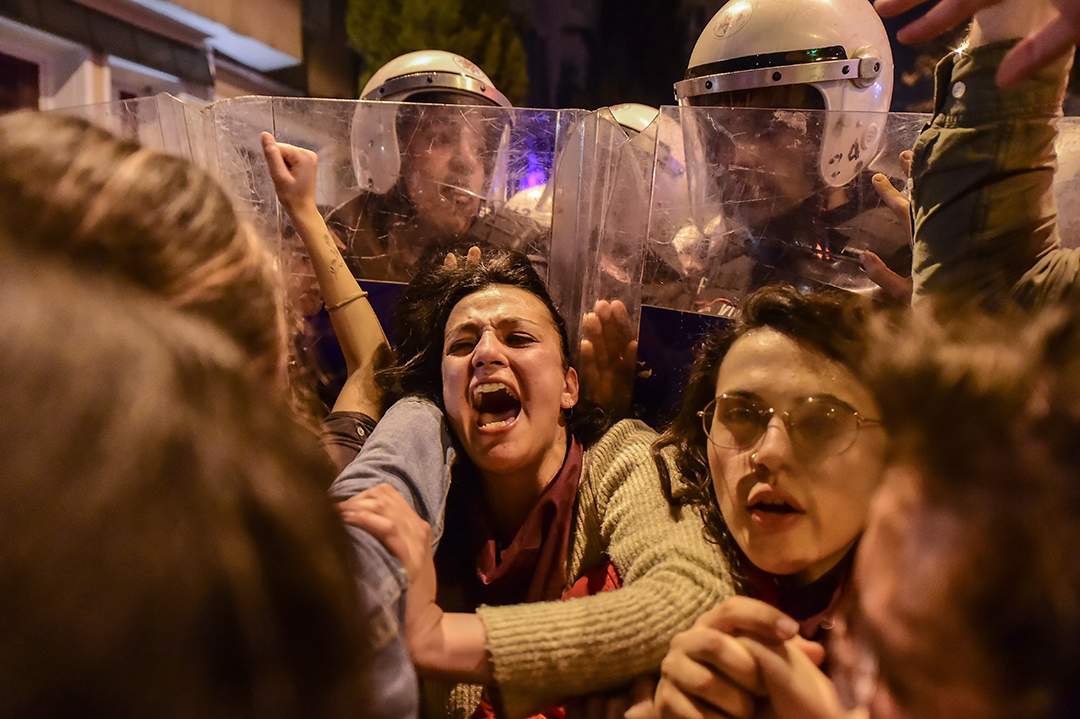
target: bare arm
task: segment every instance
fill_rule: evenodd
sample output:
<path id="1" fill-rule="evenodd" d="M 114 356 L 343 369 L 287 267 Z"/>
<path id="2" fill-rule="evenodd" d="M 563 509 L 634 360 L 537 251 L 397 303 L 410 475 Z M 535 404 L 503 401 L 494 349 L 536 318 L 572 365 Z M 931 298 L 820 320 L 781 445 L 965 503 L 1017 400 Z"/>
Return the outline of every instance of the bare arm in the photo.
<path id="1" fill-rule="evenodd" d="M 348 379 L 334 406 L 335 411 L 354 410 L 378 419 L 383 411 L 383 399 L 374 378 L 380 360 L 389 348 L 379 320 L 356 280 L 346 266 L 336 242 L 317 207 L 315 200 L 315 182 L 318 159 L 315 153 L 292 145 L 277 142 L 271 134 L 263 132 L 261 139 L 268 166 L 280 202 L 291 218 L 309 256 L 346 362 Z"/>

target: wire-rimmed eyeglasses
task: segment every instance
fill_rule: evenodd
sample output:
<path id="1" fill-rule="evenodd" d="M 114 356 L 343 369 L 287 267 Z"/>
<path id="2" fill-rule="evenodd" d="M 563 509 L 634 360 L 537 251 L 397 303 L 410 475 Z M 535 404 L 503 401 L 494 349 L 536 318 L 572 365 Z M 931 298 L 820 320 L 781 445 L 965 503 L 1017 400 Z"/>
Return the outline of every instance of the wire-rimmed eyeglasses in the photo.
<path id="1" fill-rule="evenodd" d="M 757 445 L 764 435 L 773 416 L 778 416 L 784 424 L 794 448 L 802 454 L 818 456 L 840 454 L 851 447 L 863 425 L 881 425 L 880 420 L 864 418 L 849 404 L 829 395 L 809 396 L 798 400 L 791 409 L 782 413 L 749 396 L 722 394 L 714 398 L 699 414 L 707 436 L 714 445 L 725 448 L 746 450 Z"/>

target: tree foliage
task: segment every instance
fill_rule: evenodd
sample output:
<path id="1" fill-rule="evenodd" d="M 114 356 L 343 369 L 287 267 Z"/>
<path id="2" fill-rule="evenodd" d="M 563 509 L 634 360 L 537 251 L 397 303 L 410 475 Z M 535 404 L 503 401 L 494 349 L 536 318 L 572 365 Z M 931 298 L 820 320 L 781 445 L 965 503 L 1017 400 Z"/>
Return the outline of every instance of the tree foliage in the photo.
<path id="1" fill-rule="evenodd" d="M 365 60 L 365 68 L 360 78 L 358 90 L 362 88 L 373 73 L 385 63 L 406 52 L 428 49 L 444 50 L 464 56 L 478 65 L 490 76 L 495 84 L 515 105 L 524 102 L 528 88 L 527 61 L 522 43 L 507 12 L 505 0 L 349 0 L 346 18 L 349 41 Z"/>

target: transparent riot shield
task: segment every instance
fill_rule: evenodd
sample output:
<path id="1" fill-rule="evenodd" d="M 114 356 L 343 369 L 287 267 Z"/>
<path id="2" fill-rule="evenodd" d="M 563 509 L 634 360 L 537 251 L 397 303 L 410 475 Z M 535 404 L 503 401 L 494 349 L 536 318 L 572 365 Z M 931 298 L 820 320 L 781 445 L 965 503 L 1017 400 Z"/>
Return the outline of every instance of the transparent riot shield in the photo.
<path id="1" fill-rule="evenodd" d="M 922 115 L 884 114 L 861 120 L 876 125 L 879 140 L 867 147 L 835 136 L 826 111 L 762 110 L 758 109 L 662 107 L 662 139 L 674 148 L 682 141 L 687 172 L 685 187 L 676 187 L 673 199 L 654 194 L 649 232 L 649 250 L 643 282 L 643 302 L 655 306 L 724 316 L 731 313 L 743 296 L 754 288 L 781 281 L 801 286 L 832 286 L 856 292 L 872 292 L 876 286 L 863 273 L 859 260 L 860 250 L 873 250 L 893 269 L 906 275 L 910 264 L 910 229 L 887 208 L 869 182 L 875 172 L 888 174 L 899 187 L 905 183 L 896 158 L 902 150 L 910 148 L 926 117 Z M 838 152 L 854 158 L 863 168 L 852 181 L 840 186 L 831 185 L 826 170 Z"/>
<path id="2" fill-rule="evenodd" d="M 259 144 L 259 131 L 269 130 L 281 141 L 315 150 L 319 156 L 318 201 L 355 275 L 362 280 L 407 282 L 417 264 L 453 245 L 471 241 L 514 247 L 530 254 L 540 268 L 546 268 L 550 245 L 550 228 L 540 210 L 541 196 L 529 207 L 527 190 L 547 184 L 561 137 L 570 124 L 571 111 L 512 110 L 470 106 L 268 98 L 241 98 L 216 104 L 211 108 L 215 147 L 211 153 L 219 177 L 255 208 L 268 232 L 280 231 L 282 222 Z"/>
<path id="3" fill-rule="evenodd" d="M 217 177 L 251 208 L 258 230 L 279 250 L 290 281 L 290 304 L 303 320 L 296 351 L 318 355 L 313 362 L 318 385 L 326 385 L 325 397 L 332 397 L 341 379 L 341 362 L 307 257 L 278 204 L 262 152 L 258 134 L 269 130 L 280 141 L 311 149 L 320 156 L 316 200 L 336 238 L 348 266 L 360 280 L 388 332 L 392 332 L 391 305 L 418 265 L 462 243 L 509 246 L 526 252 L 546 280 L 551 249 L 550 196 L 544 197 L 568 129 L 583 112 L 492 108 L 467 106 L 253 97 L 222 101 L 208 108 L 207 159 Z"/>
<path id="4" fill-rule="evenodd" d="M 607 109 L 588 114 L 574 127 L 569 141 L 557 159 L 553 199 L 551 268 L 548 284 L 553 297 L 567 320 L 572 347 L 579 348 L 582 337 L 582 323 L 586 314 L 593 311 L 598 301 L 623 302 L 630 320 L 630 332 L 635 335 L 639 317 L 641 260 L 648 219 L 648 202 L 655 133 L 649 131 L 630 136 L 616 121 Z"/>
<path id="5" fill-rule="evenodd" d="M 95 104 L 62 109 L 58 111 L 64 114 L 78 116 L 107 129 L 120 136 L 138 141 L 144 146 L 189 159 L 201 165 L 205 164 L 203 146 L 207 133 L 203 111 L 205 105 L 181 100 L 169 94 L 162 93 L 152 97 L 140 98 L 111 103 Z"/>
<path id="6" fill-rule="evenodd" d="M 437 249 L 467 223 L 459 239 L 515 246 L 530 254 L 570 323 L 577 348 L 582 316 L 600 299 L 623 299 L 636 323 L 640 304 L 642 376 L 684 365 L 694 337 L 711 320 L 731 314 L 747 291 L 772 280 L 872 292 L 855 255 L 870 248 L 903 273 L 909 250 L 906 228 L 884 206 L 867 181 L 872 172 L 885 172 L 899 188 L 904 182 L 896 157 L 911 146 L 927 115 L 890 115 L 879 118 L 882 142 L 872 151 L 851 145 L 839 147 L 822 112 L 665 107 L 648 130 L 633 138 L 623 135 L 609 116 L 574 110 L 546 111 L 245 96 L 207 106 L 163 95 L 150 98 L 64 109 L 153 148 L 187 158 L 207 168 L 246 207 L 261 235 L 280 256 L 290 282 L 290 307 L 299 327 L 298 350 L 333 355 L 336 347 L 307 258 L 278 205 L 261 150 L 259 133 L 268 129 L 280 140 L 315 150 L 320 156 L 317 203 L 342 234 L 342 249 L 388 328 L 390 303 L 401 285 L 372 280 L 406 281 L 412 260 Z M 1058 127 L 1059 170 L 1054 182 L 1063 244 L 1080 247 L 1080 120 L 1064 117 Z M 859 154 L 864 167 L 854 181 L 835 188 L 825 176 L 831 154 Z M 648 358 L 649 346 L 668 348 L 681 342 L 688 348 L 684 356 Z M 472 159 L 437 161 L 454 141 L 473 150 L 458 154 Z M 658 403 L 671 403 L 679 385 L 676 380 L 655 390 Z"/>
<path id="7" fill-rule="evenodd" d="M 909 149 L 926 116 L 880 116 L 875 121 L 885 129 L 880 148 L 863 156 L 864 168 L 853 182 L 836 188 L 821 172 L 828 162 L 824 113 L 720 108 L 663 107 L 657 122 L 657 150 L 652 176 L 649 219 L 643 269 L 639 353 L 641 368 L 635 387 L 635 402 L 648 420 L 662 423 L 675 410 L 699 336 L 734 316 L 742 298 L 752 289 L 778 280 L 805 287 L 829 285 L 867 293 L 875 287 L 863 273 L 856 251 L 871 248 L 903 273 L 910 263 L 910 232 L 880 200 L 868 181 L 873 172 L 881 171 L 893 178 L 899 188 L 905 181 L 897 163 L 900 150 Z"/>

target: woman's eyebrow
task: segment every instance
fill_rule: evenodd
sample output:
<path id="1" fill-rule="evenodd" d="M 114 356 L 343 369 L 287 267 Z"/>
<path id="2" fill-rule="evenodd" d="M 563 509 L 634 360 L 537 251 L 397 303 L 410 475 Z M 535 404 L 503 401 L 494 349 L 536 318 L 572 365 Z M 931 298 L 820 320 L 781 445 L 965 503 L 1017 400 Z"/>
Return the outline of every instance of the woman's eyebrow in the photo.
<path id="1" fill-rule="evenodd" d="M 453 326 L 447 326 L 444 331 L 444 338 L 447 338 L 454 334 L 464 331 L 476 328 L 479 324 L 476 320 L 468 319 Z"/>
<path id="2" fill-rule="evenodd" d="M 754 392 L 743 390 L 732 390 L 719 393 L 721 394 L 716 396 L 725 396 L 735 398 L 752 400 L 763 401 L 761 396 Z"/>
<path id="3" fill-rule="evenodd" d="M 525 325 L 536 327 L 542 327 L 542 323 L 525 317 L 517 316 L 507 316 L 509 317 L 498 318 L 492 323 L 496 328 L 503 329 L 508 326 Z M 473 319 L 468 319 L 452 327 L 448 327 L 445 331 L 445 336 L 449 337 L 453 333 L 470 329 L 474 329 L 480 325 L 480 321 Z"/>
<path id="4" fill-rule="evenodd" d="M 517 316 L 509 316 L 511 317 L 501 318 L 494 323 L 500 328 L 509 325 L 528 325 L 537 327 L 541 327 L 541 323 L 528 318 Z"/>
<path id="5" fill-rule="evenodd" d="M 820 393 L 816 394 L 812 394 L 807 397 L 816 400 L 827 400 L 850 408 L 858 412 L 859 410 L 850 402 L 830 393 Z"/>

